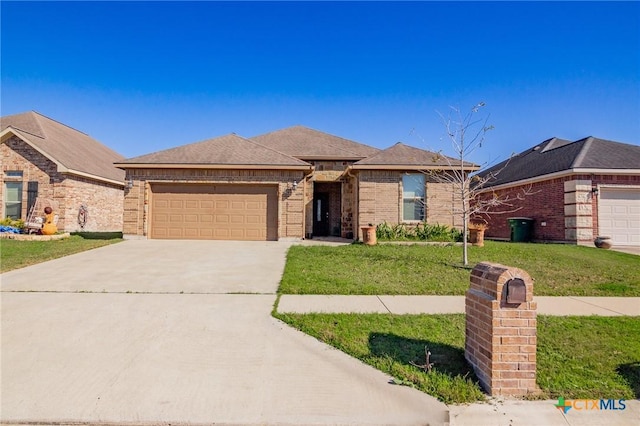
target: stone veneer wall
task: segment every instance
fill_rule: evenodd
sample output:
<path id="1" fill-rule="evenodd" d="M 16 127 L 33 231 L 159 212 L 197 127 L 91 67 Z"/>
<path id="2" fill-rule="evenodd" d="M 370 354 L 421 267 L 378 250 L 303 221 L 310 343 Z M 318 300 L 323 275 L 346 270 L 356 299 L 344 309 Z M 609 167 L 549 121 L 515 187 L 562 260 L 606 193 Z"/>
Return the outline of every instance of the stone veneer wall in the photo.
<path id="1" fill-rule="evenodd" d="M 0 144 L 0 153 L 2 160 L 2 171 L 3 181 L 16 181 L 16 178 L 5 178 L 5 171 L 23 171 L 23 178 L 18 180 L 23 182 L 22 218 L 26 219 L 28 215 L 27 208 L 27 199 L 28 181 L 38 181 L 38 197 L 49 198 L 58 204 L 57 214 L 58 218 L 57 228 L 61 231 L 78 231 L 77 216 L 80 205 L 84 204 L 89 210 L 89 219 L 84 231 L 105 232 L 122 231 L 123 190 L 121 186 L 65 173 L 58 172 L 56 164 L 14 135 L 4 143 Z M 3 183 L 0 187 L 0 203 L 4 210 Z"/>
<path id="2" fill-rule="evenodd" d="M 125 189 L 124 208 L 124 234 L 128 236 L 146 237 L 149 232 L 148 206 L 150 202 L 151 192 L 150 187 L 154 182 L 186 184 L 191 183 L 242 184 L 272 184 L 278 186 L 278 238 L 304 238 L 304 188 L 303 179 L 304 175 L 302 171 L 278 170 L 245 170 L 223 169 L 131 169 L 127 171 L 127 179 L 132 178 L 134 187 Z M 294 180 L 299 183 L 296 189 L 292 189 Z"/>
<path id="3" fill-rule="evenodd" d="M 342 183 L 342 228 L 341 230 L 343 238 L 356 238 L 357 234 L 356 229 L 358 225 L 357 214 L 357 177 L 347 176 Z"/>

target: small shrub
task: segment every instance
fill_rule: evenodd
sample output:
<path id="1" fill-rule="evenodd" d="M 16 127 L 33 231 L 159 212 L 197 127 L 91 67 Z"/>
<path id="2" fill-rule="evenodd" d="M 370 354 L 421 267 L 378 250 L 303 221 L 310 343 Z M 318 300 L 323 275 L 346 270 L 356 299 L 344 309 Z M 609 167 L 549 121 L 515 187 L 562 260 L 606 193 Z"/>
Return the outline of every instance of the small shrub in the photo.
<path id="1" fill-rule="evenodd" d="M 379 240 L 408 240 L 427 241 L 450 242 L 457 242 L 462 241 L 462 232 L 455 228 L 445 225 L 422 223 L 417 224 L 415 227 L 410 227 L 406 224 L 401 223 L 395 225 L 391 225 L 384 221 L 376 227 L 376 235 Z"/>
<path id="2" fill-rule="evenodd" d="M 14 228 L 16 228 L 19 230 L 23 230 L 25 225 L 23 220 L 21 219 L 13 219 L 9 217 L 6 217 L 6 218 L 0 221 L 0 226 L 6 226 Z"/>

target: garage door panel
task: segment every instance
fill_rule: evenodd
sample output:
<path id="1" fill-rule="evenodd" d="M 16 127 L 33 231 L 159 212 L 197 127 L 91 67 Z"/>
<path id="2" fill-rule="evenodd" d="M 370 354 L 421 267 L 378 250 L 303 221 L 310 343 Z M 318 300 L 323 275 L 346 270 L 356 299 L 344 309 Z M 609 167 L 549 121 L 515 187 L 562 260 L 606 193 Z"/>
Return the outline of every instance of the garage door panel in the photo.
<path id="1" fill-rule="evenodd" d="M 238 185 L 168 185 L 158 184 L 152 186 L 151 221 L 151 238 L 212 239 L 235 240 L 277 240 L 277 187 Z"/>
<path id="2" fill-rule="evenodd" d="M 236 225 L 245 223 L 245 216 L 239 215 L 234 215 L 232 216 L 231 217 L 231 223 Z"/>
<path id="3" fill-rule="evenodd" d="M 184 217 L 184 221 L 187 223 L 199 223 L 199 218 L 197 214 L 185 214 Z"/>
<path id="4" fill-rule="evenodd" d="M 200 235 L 199 230 L 198 228 L 184 228 L 184 232 L 183 234 L 185 238 L 192 239 L 197 237 Z"/>
<path id="5" fill-rule="evenodd" d="M 254 215 L 247 215 L 246 218 L 247 223 L 250 224 L 257 224 L 261 223 L 261 217 Z"/>
<path id="6" fill-rule="evenodd" d="M 225 214 L 219 214 L 215 215 L 215 222 L 218 224 L 225 224 L 229 223 L 229 216 Z"/>
<path id="7" fill-rule="evenodd" d="M 640 189 L 630 188 L 602 188 L 598 204 L 598 212 L 599 234 L 605 236 L 610 236 L 615 245 L 640 245 Z"/>

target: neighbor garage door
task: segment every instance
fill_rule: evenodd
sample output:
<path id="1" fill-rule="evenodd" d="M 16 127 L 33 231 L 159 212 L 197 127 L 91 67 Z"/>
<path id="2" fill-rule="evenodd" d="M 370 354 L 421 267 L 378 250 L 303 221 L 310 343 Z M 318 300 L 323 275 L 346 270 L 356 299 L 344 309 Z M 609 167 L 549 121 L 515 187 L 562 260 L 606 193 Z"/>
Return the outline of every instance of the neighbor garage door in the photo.
<path id="1" fill-rule="evenodd" d="M 154 184 L 151 188 L 151 239 L 194 239 L 217 240 L 256 240 L 260 241 L 277 239 L 277 188 L 273 186 L 215 185 L 181 184 L 182 185 Z"/>
<path id="2" fill-rule="evenodd" d="M 598 211 L 599 235 L 611 237 L 614 245 L 626 246 L 624 245 L 640 246 L 640 189 L 624 189 L 602 188 L 600 191 L 599 206 Z"/>

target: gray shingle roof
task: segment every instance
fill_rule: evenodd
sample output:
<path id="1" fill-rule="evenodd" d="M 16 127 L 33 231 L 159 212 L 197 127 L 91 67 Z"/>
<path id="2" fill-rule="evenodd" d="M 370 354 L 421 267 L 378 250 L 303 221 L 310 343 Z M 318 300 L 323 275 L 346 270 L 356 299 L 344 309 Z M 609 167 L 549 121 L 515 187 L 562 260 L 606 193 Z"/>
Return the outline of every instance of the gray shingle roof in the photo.
<path id="1" fill-rule="evenodd" d="M 294 126 L 287 128 L 250 138 L 250 139 L 263 145 L 297 158 L 306 160 L 321 159 L 356 160 L 366 158 L 380 151 L 376 148 L 326 133 L 302 126 Z"/>
<path id="2" fill-rule="evenodd" d="M 486 176 L 491 173 L 495 174 L 496 178 L 487 183 L 485 187 L 500 185 L 574 169 L 637 169 L 640 174 L 640 146 L 626 144 L 592 137 L 588 137 L 574 142 L 556 138 L 551 138 L 496 165 L 480 173 L 479 176 Z"/>
<path id="3" fill-rule="evenodd" d="M 424 169 L 457 166 L 461 165 L 459 160 L 436 153 L 409 146 L 399 142 L 391 147 L 381 151 L 367 158 L 354 163 L 353 169 L 364 169 L 379 166 L 388 168 L 394 166 L 403 167 L 420 168 Z M 465 168 L 478 169 L 478 165 L 468 162 L 464 162 Z"/>
<path id="4" fill-rule="evenodd" d="M 120 182 L 124 182 L 125 173 L 117 168 L 112 163 L 122 160 L 124 157 L 86 134 L 31 110 L 30 112 L 1 117 L 0 122 L 2 132 L 10 128 L 21 134 L 27 142 L 52 160 L 62 165 L 64 168 L 97 177 Z"/>
<path id="5" fill-rule="evenodd" d="M 311 167 L 310 164 L 234 134 L 223 136 L 148 154 L 120 161 L 117 165 L 125 168 L 129 165 L 138 164 L 156 165 L 160 164 L 173 165 L 222 165 L 227 166 L 231 165 L 244 166 L 251 165 L 255 166 L 286 167 Z"/>

